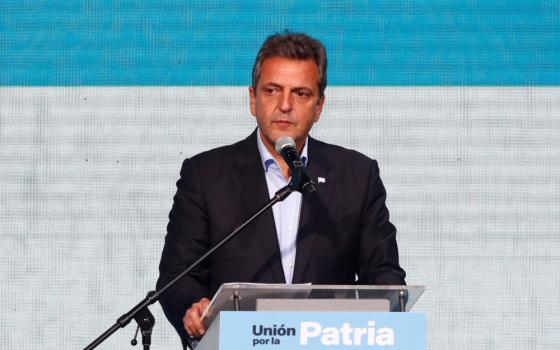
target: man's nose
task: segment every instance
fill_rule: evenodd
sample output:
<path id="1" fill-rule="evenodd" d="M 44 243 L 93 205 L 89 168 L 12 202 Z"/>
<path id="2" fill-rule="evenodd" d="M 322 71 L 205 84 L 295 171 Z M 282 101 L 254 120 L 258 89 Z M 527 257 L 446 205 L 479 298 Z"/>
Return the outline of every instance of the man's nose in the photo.
<path id="1" fill-rule="evenodd" d="M 279 108 L 281 112 L 285 113 L 290 112 L 293 106 L 293 98 L 292 94 L 288 92 L 285 92 L 281 94 L 279 104 Z"/>

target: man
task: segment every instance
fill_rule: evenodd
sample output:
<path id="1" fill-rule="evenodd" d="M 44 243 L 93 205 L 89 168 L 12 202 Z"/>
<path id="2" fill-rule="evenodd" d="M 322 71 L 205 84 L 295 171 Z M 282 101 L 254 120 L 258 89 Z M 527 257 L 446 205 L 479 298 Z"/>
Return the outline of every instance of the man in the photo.
<path id="1" fill-rule="evenodd" d="M 399 267 L 395 228 L 389 221 L 389 214 L 385 204 L 385 192 L 376 162 L 359 153 L 315 140 L 308 135 L 314 123 L 319 120 L 325 102 L 326 72 L 326 53 L 322 43 L 304 34 L 286 33 L 270 36 L 260 49 L 253 70 L 253 82 L 249 89 L 250 109 L 259 126 L 246 140 L 200 154 L 184 161 L 172 210 L 160 266 L 159 288 L 168 282 L 255 212 L 279 189 L 289 183 L 290 173 L 288 166 L 275 150 L 275 141 L 283 135 L 293 139 L 309 172 L 317 184 L 317 191 L 302 197 L 300 193 L 294 193 L 260 217 L 175 286 L 163 295 L 161 303 L 165 313 L 184 341 L 187 335 L 197 337 L 205 332 L 200 318 L 211 297 L 223 282 L 343 284 L 404 284 L 405 272 Z"/>

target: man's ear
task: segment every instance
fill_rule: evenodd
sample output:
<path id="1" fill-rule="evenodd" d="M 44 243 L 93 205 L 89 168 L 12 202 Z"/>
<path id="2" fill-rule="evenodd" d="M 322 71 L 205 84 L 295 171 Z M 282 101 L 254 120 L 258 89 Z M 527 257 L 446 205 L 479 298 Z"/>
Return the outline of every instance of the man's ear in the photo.
<path id="1" fill-rule="evenodd" d="M 250 102 L 250 111 L 253 116 L 256 116 L 255 103 L 256 94 L 254 89 L 251 85 L 248 89 Z"/>
<path id="2" fill-rule="evenodd" d="M 322 111 L 325 100 L 325 96 L 323 95 L 319 100 L 317 104 L 317 108 L 315 112 L 315 116 L 314 121 L 315 122 L 319 121 Z"/>

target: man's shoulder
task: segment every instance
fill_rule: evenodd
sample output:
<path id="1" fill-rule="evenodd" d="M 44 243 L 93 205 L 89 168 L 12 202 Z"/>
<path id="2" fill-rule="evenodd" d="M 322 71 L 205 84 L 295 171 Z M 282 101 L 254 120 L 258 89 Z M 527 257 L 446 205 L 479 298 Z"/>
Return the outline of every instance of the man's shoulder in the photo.
<path id="1" fill-rule="evenodd" d="M 256 140 L 254 144 L 254 151 L 251 147 L 251 135 L 247 138 L 232 144 L 222 146 L 208 150 L 202 152 L 185 159 L 184 163 L 189 163 L 196 166 L 198 168 L 226 168 L 246 158 L 249 154 L 257 152 L 258 154 Z"/>
<path id="2" fill-rule="evenodd" d="M 232 144 L 220 146 L 218 147 L 201 152 L 191 157 L 191 159 L 200 162 L 204 162 L 209 160 L 213 160 L 221 158 L 230 159 L 239 152 L 240 144 L 245 141 L 243 140 Z"/>
<path id="3" fill-rule="evenodd" d="M 353 165 L 351 164 L 371 165 L 372 163 L 376 164 L 377 162 L 373 159 L 362 153 L 356 150 L 343 147 L 343 146 L 332 144 L 312 138 L 310 138 L 310 147 L 318 152 L 321 156 L 326 158 L 331 162 L 333 162 L 344 165 L 344 164 Z M 313 155 L 309 156 L 312 157 Z"/>

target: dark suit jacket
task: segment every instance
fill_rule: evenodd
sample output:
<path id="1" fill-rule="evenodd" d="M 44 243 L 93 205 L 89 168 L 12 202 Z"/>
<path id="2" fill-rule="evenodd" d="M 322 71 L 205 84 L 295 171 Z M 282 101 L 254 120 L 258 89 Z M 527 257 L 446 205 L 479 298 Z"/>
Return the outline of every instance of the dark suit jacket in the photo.
<path id="1" fill-rule="evenodd" d="M 405 273 L 399 266 L 395 227 L 389 222 L 389 214 L 385 204 L 386 193 L 380 178 L 377 162 L 359 153 L 309 138 L 307 169 L 317 184 L 318 190 L 302 198 L 293 283 L 334 284 L 404 284 Z M 258 149 L 255 131 L 246 139 L 237 143 L 205 152 L 184 161 L 172 209 L 160 265 L 159 288 L 178 274 L 264 205 L 269 197 L 263 166 Z M 223 282 L 239 282 L 285 283 L 273 214 L 270 209 L 220 249 L 203 264 L 165 293 L 160 301 L 166 315 L 183 339 L 186 335 L 182 322 L 186 310 L 202 297 L 211 298 Z M 325 183 L 316 182 L 318 177 L 325 178 Z"/>

